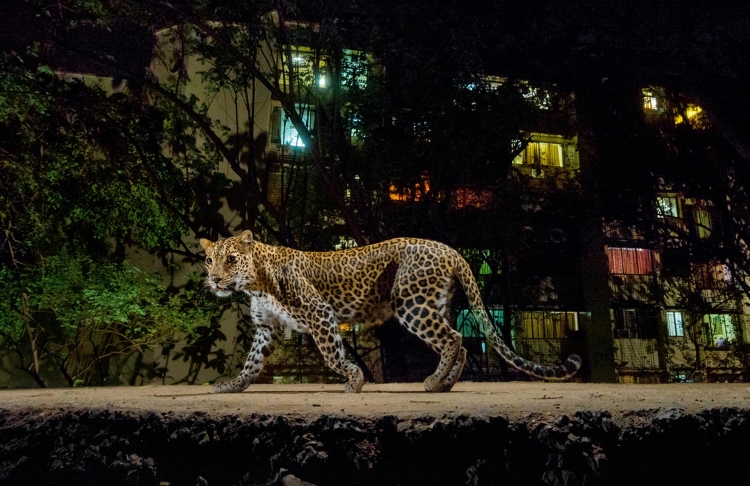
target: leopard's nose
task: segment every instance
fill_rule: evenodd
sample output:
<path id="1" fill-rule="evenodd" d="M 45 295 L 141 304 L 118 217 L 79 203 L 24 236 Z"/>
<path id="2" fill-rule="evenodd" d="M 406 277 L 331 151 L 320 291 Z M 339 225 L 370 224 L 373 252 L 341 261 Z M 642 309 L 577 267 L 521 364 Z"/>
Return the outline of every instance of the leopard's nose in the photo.
<path id="1" fill-rule="evenodd" d="M 212 281 L 217 284 L 221 281 L 221 277 L 214 277 L 213 276 Z"/>

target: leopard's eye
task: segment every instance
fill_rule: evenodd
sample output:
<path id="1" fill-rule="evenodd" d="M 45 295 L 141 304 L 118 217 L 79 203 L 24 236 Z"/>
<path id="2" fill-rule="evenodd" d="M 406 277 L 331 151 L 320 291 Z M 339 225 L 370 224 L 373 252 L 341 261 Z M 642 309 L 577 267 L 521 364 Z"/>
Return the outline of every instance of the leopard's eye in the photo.
<path id="1" fill-rule="evenodd" d="M 235 259 L 235 257 L 230 255 L 230 256 L 227 257 L 226 260 L 227 263 L 234 263 Z"/>
<path id="2" fill-rule="evenodd" d="M 212 258 L 208 257 L 207 259 L 206 257 L 206 262 L 209 266 L 210 265 L 213 263 Z"/>

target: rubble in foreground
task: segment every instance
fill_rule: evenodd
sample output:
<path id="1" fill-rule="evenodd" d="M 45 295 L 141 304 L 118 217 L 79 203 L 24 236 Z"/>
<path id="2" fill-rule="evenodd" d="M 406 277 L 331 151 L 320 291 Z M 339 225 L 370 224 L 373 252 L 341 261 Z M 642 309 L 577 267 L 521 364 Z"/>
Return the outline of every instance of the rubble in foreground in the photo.
<path id="1" fill-rule="evenodd" d="M 750 442 L 750 409 L 722 408 L 689 414 L 679 409 L 646 410 L 617 413 L 580 411 L 570 415 L 536 414 L 512 421 L 500 416 L 488 417 L 453 416 L 400 419 L 389 415 L 374 420 L 330 414 L 313 421 L 268 415 L 228 416 L 99 410 L 53 411 L 0 411 L 0 484 L 131 485 L 306 485 L 325 486 L 358 485 L 524 485 L 543 484 L 551 486 L 597 485 L 738 483 L 750 476 L 747 446 Z"/>

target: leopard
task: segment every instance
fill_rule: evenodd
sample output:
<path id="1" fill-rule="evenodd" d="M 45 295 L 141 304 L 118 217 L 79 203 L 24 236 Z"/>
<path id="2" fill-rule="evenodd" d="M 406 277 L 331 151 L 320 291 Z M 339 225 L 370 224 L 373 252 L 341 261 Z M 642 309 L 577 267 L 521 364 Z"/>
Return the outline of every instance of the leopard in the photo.
<path id="1" fill-rule="evenodd" d="M 238 376 L 230 380 L 213 383 L 213 393 L 236 393 L 244 391 L 260 374 L 266 361 L 287 329 L 309 334 L 329 368 L 346 379 L 345 393 L 361 392 L 364 382 L 363 370 L 347 358 L 339 324 L 352 323 L 379 325 L 392 317 L 439 355 L 439 363 L 435 372 L 423 381 L 426 392 L 449 392 L 460 378 L 467 358 L 467 350 L 462 345 L 462 334 L 451 325 L 450 306 L 455 290 L 460 286 L 466 297 L 470 310 L 480 324 L 490 344 L 509 365 L 532 377 L 548 381 L 568 380 L 576 374 L 582 363 L 581 358 L 573 353 L 561 366 L 547 366 L 530 361 L 518 355 L 504 342 L 489 318 L 470 267 L 458 251 L 445 244 L 432 240 L 400 237 L 364 246 L 325 252 L 313 252 L 262 243 L 248 229 L 239 235 L 215 241 L 202 238 L 198 241 L 205 252 L 206 286 L 218 297 L 227 297 L 236 291 L 249 294 L 249 313 L 256 330 L 246 359 Z"/>

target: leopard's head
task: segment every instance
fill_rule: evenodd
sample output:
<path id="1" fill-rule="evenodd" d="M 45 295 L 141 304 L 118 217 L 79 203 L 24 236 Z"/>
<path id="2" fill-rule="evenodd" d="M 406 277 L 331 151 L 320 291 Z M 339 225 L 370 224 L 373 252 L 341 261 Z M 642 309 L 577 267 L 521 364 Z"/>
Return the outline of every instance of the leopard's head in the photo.
<path id="1" fill-rule="evenodd" d="M 240 236 L 232 237 L 215 242 L 205 239 L 200 239 L 200 243 L 206 254 L 205 264 L 208 271 L 206 285 L 220 297 L 228 297 L 232 292 L 245 290 L 253 278 L 252 273 L 252 257 L 251 248 L 253 241 L 252 231 L 244 231 Z"/>

